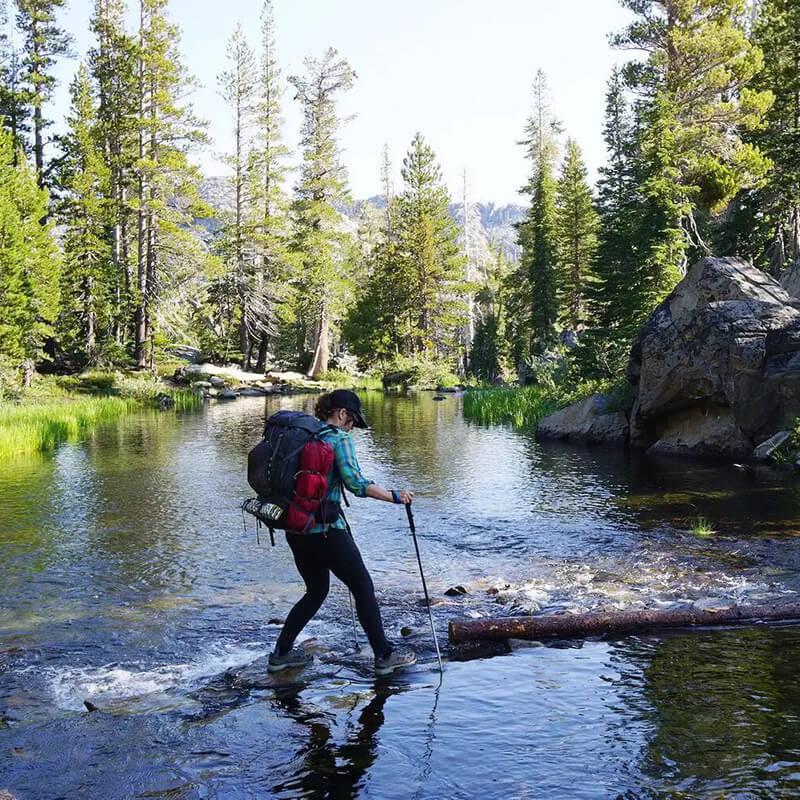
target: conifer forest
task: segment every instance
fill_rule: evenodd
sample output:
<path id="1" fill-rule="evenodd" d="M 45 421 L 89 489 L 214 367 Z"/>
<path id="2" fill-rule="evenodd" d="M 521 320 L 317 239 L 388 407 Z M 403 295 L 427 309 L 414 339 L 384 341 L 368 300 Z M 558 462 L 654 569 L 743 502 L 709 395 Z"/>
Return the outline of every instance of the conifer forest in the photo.
<path id="1" fill-rule="evenodd" d="M 337 365 L 384 373 L 424 361 L 467 380 L 491 383 L 530 382 L 556 360 L 567 380 L 617 380 L 623 373 L 632 335 L 695 259 L 707 254 L 740 256 L 775 277 L 800 256 L 800 3 L 789 0 L 619 0 L 633 20 L 612 39 L 626 61 L 608 77 L 603 127 L 608 157 L 592 186 L 579 142 L 559 123 L 558 104 L 542 71 L 531 77 L 530 115 L 518 125 L 529 171 L 518 178 L 529 206 L 517 227 L 518 257 L 501 251 L 479 262 L 465 246 L 466 213 L 454 216 L 437 154 L 419 131 L 402 156 L 402 185 L 392 185 L 392 153 L 384 151 L 380 202 L 361 204 L 356 224 L 347 224 L 341 210 L 352 201 L 340 150 L 341 99 L 358 78 L 346 55 L 333 49 L 309 55 L 300 74 L 285 74 L 271 0 L 265 0 L 259 21 L 230 30 L 218 89 L 234 135 L 224 184 L 230 201 L 224 210 L 211 207 L 200 191 L 204 177 L 190 156 L 216 136 L 191 108 L 194 79 L 183 64 L 180 33 L 166 0 L 95 0 L 91 23 L 93 46 L 86 53 L 74 53 L 71 33 L 57 24 L 66 0 L 15 0 L 3 9 L 0 99 L 0 355 L 3 371 L 78 371 L 87 367 L 151 368 L 165 347 L 183 343 L 199 348 L 206 358 L 260 372 L 278 363 L 318 378 Z M 69 115 L 62 132 L 56 134 L 51 105 L 57 60 L 73 59 Z M 299 104 L 303 120 L 299 141 L 287 141 L 281 121 L 288 103 Z"/>

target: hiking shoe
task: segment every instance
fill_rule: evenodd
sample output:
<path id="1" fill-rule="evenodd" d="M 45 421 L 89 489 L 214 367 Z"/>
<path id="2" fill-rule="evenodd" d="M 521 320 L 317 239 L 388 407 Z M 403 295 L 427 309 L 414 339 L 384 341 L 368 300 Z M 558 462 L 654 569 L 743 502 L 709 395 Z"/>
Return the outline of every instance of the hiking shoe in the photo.
<path id="1" fill-rule="evenodd" d="M 375 671 L 376 675 L 381 676 L 387 675 L 398 669 L 415 664 L 417 659 L 416 653 L 410 647 L 396 646 L 387 657 L 375 657 Z"/>
<path id="2" fill-rule="evenodd" d="M 275 652 L 270 653 L 268 663 L 268 673 L 274 673 L 288 669 L 304 667 L 311 663 L 313 659 L 312 655 L 299 648 L 294 648 L 282 655 Z"/>

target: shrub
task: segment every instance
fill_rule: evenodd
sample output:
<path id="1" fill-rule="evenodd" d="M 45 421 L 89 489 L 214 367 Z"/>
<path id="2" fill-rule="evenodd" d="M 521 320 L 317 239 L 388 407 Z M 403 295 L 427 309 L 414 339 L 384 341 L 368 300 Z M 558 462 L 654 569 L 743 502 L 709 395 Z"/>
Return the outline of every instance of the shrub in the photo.
<path id="1" fill-rule="evenodd" d="M 401 385 L 425 390 L 430 389 L 455 387 L 460 384 L 460 380 L 453 370 L 453 365 L 451 361 L 422 356 L 397 356 L 383 368 L 382 372 L 384 385 Z"/>

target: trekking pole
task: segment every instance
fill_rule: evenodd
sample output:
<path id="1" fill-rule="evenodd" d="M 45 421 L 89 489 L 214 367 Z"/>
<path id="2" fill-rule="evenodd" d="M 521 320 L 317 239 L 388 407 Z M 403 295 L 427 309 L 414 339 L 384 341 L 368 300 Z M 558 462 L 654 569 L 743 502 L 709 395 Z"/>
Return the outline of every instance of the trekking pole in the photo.
<path id="1" fill-rule="evenodd" d="M 351 613 L 355 646 L 356 651 L 360 651 L 360 645 L 357 632 L 356 618 L 352 594 L 353 593 L 349 592 L 349 597 Z"/>
<path id="2" fill-rule="evenodd" d="M 430 601 L 427 588 L 417 539 L 414 519 L 410 503 L 406 503 L 405 506 L 409 524 L 414 544 L 420 572 L 426 604 L 428 611 L 429 620 L 441 674 L 443 672 L 443 668 L 441 656 L 431 610 Z"/>

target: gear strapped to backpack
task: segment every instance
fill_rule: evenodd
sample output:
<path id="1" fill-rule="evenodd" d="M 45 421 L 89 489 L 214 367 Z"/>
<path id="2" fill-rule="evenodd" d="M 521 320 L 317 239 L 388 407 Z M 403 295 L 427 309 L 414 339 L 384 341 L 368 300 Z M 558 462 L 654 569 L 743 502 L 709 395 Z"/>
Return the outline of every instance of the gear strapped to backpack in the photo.
<path id="1" fill-rule="evenodd" d="M 270 416 L 266 424 L 262 441 L 251 450 L 248 456 L 248 483 L 259 495 L 244 502 L 242 508 L 268 527 L 274 544 L 273 530 L 282 529 L 306 534 L 317 524 L 330 525 L 342 514 L 340 504 L 325 500 L 328 488 L 328 474 L 333 467 L 334 455 L 332 446 L 320 439 L 321 432 L 329 427 L 310 415 L 301 412 L 282 410 Z"/>

